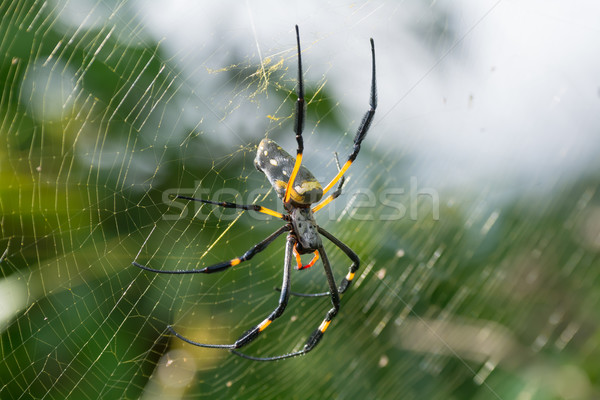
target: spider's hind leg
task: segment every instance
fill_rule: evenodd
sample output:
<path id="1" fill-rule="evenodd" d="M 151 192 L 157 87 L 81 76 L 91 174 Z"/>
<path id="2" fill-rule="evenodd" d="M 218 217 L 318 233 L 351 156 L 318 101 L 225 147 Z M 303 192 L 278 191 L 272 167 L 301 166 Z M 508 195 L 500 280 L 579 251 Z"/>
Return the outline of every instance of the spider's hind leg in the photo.
<path id="1" fill-rule="evenodd" d="M 332 308 L 326 313 L 325 317 L 321 323 L 313 333 L 309 337 L 304 346 L 301 350 L 277 356 L 267 357 L 258 357 L 250 356 L 232 349 L 229 351 L 241 357 L 256 361 L 272 361 L 295 357 L 306 354 L 316 347 L 324 335 L 325 332 L 340 309 L 340 299 L 338 291 L 328 259 L 323 247 L 320 247 L 318 251 L 321 255 L 325 272 L 330 290 L 329 295 L 331 298 Z"/>
<path id="2" fill-rule="evenodd" d="M 212 348 L 229 349 L 236 354 L 240 354 L 232 350 L 240 348 L 248 344 L 257 338 L 261 332 L 265 329 L 277 318 L 282 315 L 287 305 L 289 298 L 290 278 L 290 274 L 292 262 L 292 249 L 295 244 L 295 239 L 292 235 L 288 235 L 287 239 L 282 287 L 283 287 L 277 306 L 274 311 L 271 312 L 268 317 L 258 324 L 244 332 L 233 344 L 210 344 L 200 343 L 187 338 L 176 332 L 170 325 L 168 328 L 174 336 L 192 345 L 207 348 Z M 280 233 L 284 231 L 281 229 L 276 232 Z"/>
<path id="3" fill-rule="evenodd" d="M 330 233 L 322 228 L 318 226 L 318 232 L 329 240 L 348 256 L 352 262 L 347 274 L 342 280 L 338 288 L 339 294 L 343 294 L 349 287 L 351 285 L 360 266 L 360 260 L 357 254 L 345 244 Z M 290 292 L 290 295 L 301 297 L 321 297 L 330 296 L 331 292 L 311 293 L 306 293 Z M 280 290 L 279 288 L 275 288 L 275 290 Z"/>

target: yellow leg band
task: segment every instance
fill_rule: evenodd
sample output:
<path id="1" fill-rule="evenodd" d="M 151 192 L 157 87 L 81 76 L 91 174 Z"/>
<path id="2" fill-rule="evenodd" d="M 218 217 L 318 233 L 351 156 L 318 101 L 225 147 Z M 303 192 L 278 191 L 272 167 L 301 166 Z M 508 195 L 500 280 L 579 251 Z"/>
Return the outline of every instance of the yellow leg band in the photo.
<path id="1" fill-rule="evenodd" d="M 348 160 L 340 170 L 338 173 L 332 180 L 323 190 L 323 194 L 324 194 L 330 190 L 339 180 L 344 174 L 348 168 L 349 168 L 353 161 L 349 160 Z"/>
<path id="2" fill-rule="evenodd" d="M 261 207 L 259 212 L 265 214 L 269 215 L 282 219 L 283 217 L 284 216 L 280 213 L 270 209 L 263 207 Z"/>
<path id="3" fill-rule="evenodd" d="M 259 331 L 260 332 L 262 331 L 271 324 L 272 321 L 268 319 L 266 319 L 258 325 Z"/>
<path id="4" fill-rule="evenodd" d="M 331 321 L 324 320 L 319 327 L 319 330 L 323 333 L 327 329 L 331 322 Z"/>
<path id="5" fill-rule="evenodd" d="M 319 204 L 312 208 L 312 212 L 314 213 L 325 206 L 333 200 L 333 196 L 329 196 L 328 198 Z"/>

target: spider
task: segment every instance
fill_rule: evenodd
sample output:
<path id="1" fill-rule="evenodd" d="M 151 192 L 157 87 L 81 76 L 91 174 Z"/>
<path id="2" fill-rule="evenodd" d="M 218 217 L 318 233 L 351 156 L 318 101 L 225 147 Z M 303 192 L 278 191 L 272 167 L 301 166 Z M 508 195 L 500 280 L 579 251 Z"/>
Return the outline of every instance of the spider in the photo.
<path id="1" fill-rule="evenodd" d="M 179 334 L 171 326 L 167 327 L 176 337 L 192 345 L 208 348 L 229 349 L 232 353 L 247 359 L 258 361 L 273 361 L 303 355 L 311 351 L 319 343 L 330 324 L 340 309 L 340 294 L 344 293 L 351 284 L 359 267 L 360 261 L 356 253 L 345 244 L 317 224 L 314 218 L 315 213 L 340 195 L 344 181 L 344 174 L 357 157 L 362 143 L 372 122 L 377 105 L 375 59 L 374 40 L 370 39 L 372 58 L 372 71 L 370 95 L 370 107 L 364 116 L 355 136 L 353 150 L 341 169 L 336 157 L 338 169 L 337 175 L 323 188 L 310 171 L 301 164 L 304 147 L 302 135 L 305 117 L 305 104 L 299 30 L 296 24 L 297 57 L 298 61 L 297 96 L 294 127 L 297 144 L 297 153 L 295 159 L 272 140 L 265 138 L 260 142 L 254 163 L 256 168 L 265 174 L 278 196 L 282 199 L 286 214 L 281 213 L 255 204 L 246 205 L 227 202 L 219 202 L 178 195 L 175 198 L 215 205 L 220 207 L 254 211 L 282 219 L 286 224 L 247 251 L 240 257 L 199 269 L 166 271 L 152 268 L 133 262 L 135 266 L 151 272 L 165 274 L 187 274 L 219 272 L 249 260 L 264 250 L 281 234 L 288 231 L 285 252 L 283 278 L 278 305 L 263 321 L 246 331 L 232 344 L 207 344 L 194 341 Z M 290 295 L 309 297 L 330 296 L 332 306 L 319 326 L 310 336 L 301 350 L 270 357 L 257 357 L 245 354 L 236 350 L 255 340 L 272 322 L 283 314 L 289 299 Z M 290 275 L 294 255 L 298 270 L 311 267 L 320 257 L 326 275 L 329 291 L 322 293 L 295 293 L 290 291 Z M 352 263 L 347 274 L 338 288 L 320 236 L 326 238 L 348 256 Z M 300 255 L 313 253 L 313 257 L 309 264 L 303 266 Z M 311 208 L 314 203 L 318 203 L 327 192 L 339 181 L 336 190 L 321 202 Z"/>

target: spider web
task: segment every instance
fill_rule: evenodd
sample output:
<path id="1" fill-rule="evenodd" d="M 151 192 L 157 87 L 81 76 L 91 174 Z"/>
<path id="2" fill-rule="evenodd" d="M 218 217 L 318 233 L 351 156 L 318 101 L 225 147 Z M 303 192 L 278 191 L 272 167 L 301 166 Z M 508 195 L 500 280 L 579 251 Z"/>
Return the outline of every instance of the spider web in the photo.
<path id="1" fill-rule="evenodd" d="M 0 42 L 0 215 L 0 398 L 51 398 L 437 398 L 500 399 L 593 398 L 599 395 L 600 218 L 598 116 L 598 6 L 582 1 L 561 5 L 544 2 L 399 2 L 267 4 L 170 2 L 21 0 L 1 3 Z M 263 320 L 276 307 L 283 263 L 283 237 L 250 261 L 217 275 L 155 275 L 131 266 L 133 260 L 161 270 L 195 269 L 239 256 L 282 224 L 273 218 L 171 199 L 174 194 L 261 205 L 282 211 L 280 201 L 253 163 L 257 143 L 266 135 L 294 154 L 293 113 L 297 68 L 293 25 L 300 25 L 307 104 L 304 162 L 322 183 L 336 174 L 335 152 L 343 163 L 363 113 L 367 110 L 370 79 L 369 36 L 376 42 L 380 108 L 357 160 L 348 173 L 343 195 L 317 214 L 318 222 L 357 252 L 363 262 L 352 287 L 342 298 L 341 310 L 319 345 L 305 357 L 275 363 L 254 363 L 220 350 L 192 347 L 169 334 L 168 324 L 185 336 L 203 343 L 232 343 L 246 330 Z M 242 351 L 259 357 L 299 350 L 330 307 L 329 299 L 292 297 L 284 314 Z M 326 291 L 326 281 L 319 262 L 307 271 L 293 271 L 292 290 L 300 292 Z M 324 243 L 338 281 L 345 275 L 350 261 L 329 242 Z"/>

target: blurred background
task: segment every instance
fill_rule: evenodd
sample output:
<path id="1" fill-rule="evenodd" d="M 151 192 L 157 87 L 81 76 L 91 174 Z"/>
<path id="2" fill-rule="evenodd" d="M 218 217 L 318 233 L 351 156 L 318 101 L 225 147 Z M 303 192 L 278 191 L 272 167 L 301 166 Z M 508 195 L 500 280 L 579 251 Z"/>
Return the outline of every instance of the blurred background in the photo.
<path id="1" fill-rule="evenodd" d="M 597 155 L 600 148 L 600 5 L 592 1 L 370 1 L 234 2 L 87 0 L 17 0 L 0 6 L 0 399 L 190 398 L 483 399 L 600 399 L 600 163 Z M 371 36 L 376 46 L 379 108 L 359 156 L 348 173 L 343 195 L 317 215 L 318 223 L 353 248 L 363 261 L 354 285 L 342 298 L 341 310 L 317 348 L 304 357 L 269 363 L 252 362 L 221 350 L 193 347 L 172 336 L 166 326 L 203 343 L 231 343 L 275 308 L 281 281 L 285 239 L 281 238 L 252 260 L 217 275 L 158 275 L 133 267 L 132 260 L 162 270 L 198 268 L 239 256 L 282 224 L 270 217 L 171 200 L 173 193 L 283 209 L 267 180 L 252 166 L 258 142 L 268 136 L 294 154 L 293 116 L 297 70 L 294 24 L 300 27 L 307 105 L 304 162 L 322 183 L 336 174 L 334 152 L 344 161 L 369 100 Z M 286 312 L 243 352 L 265 357 L 300 349 L 330 307 L 329 299 L 292 297 Z M 292 290 L 316 293 L 327 289 L 320 261 L 312 268 L 292 273 Z M 346 274 L 350 260 L 332 245 L 324 243 L 338 281 Z"/>

